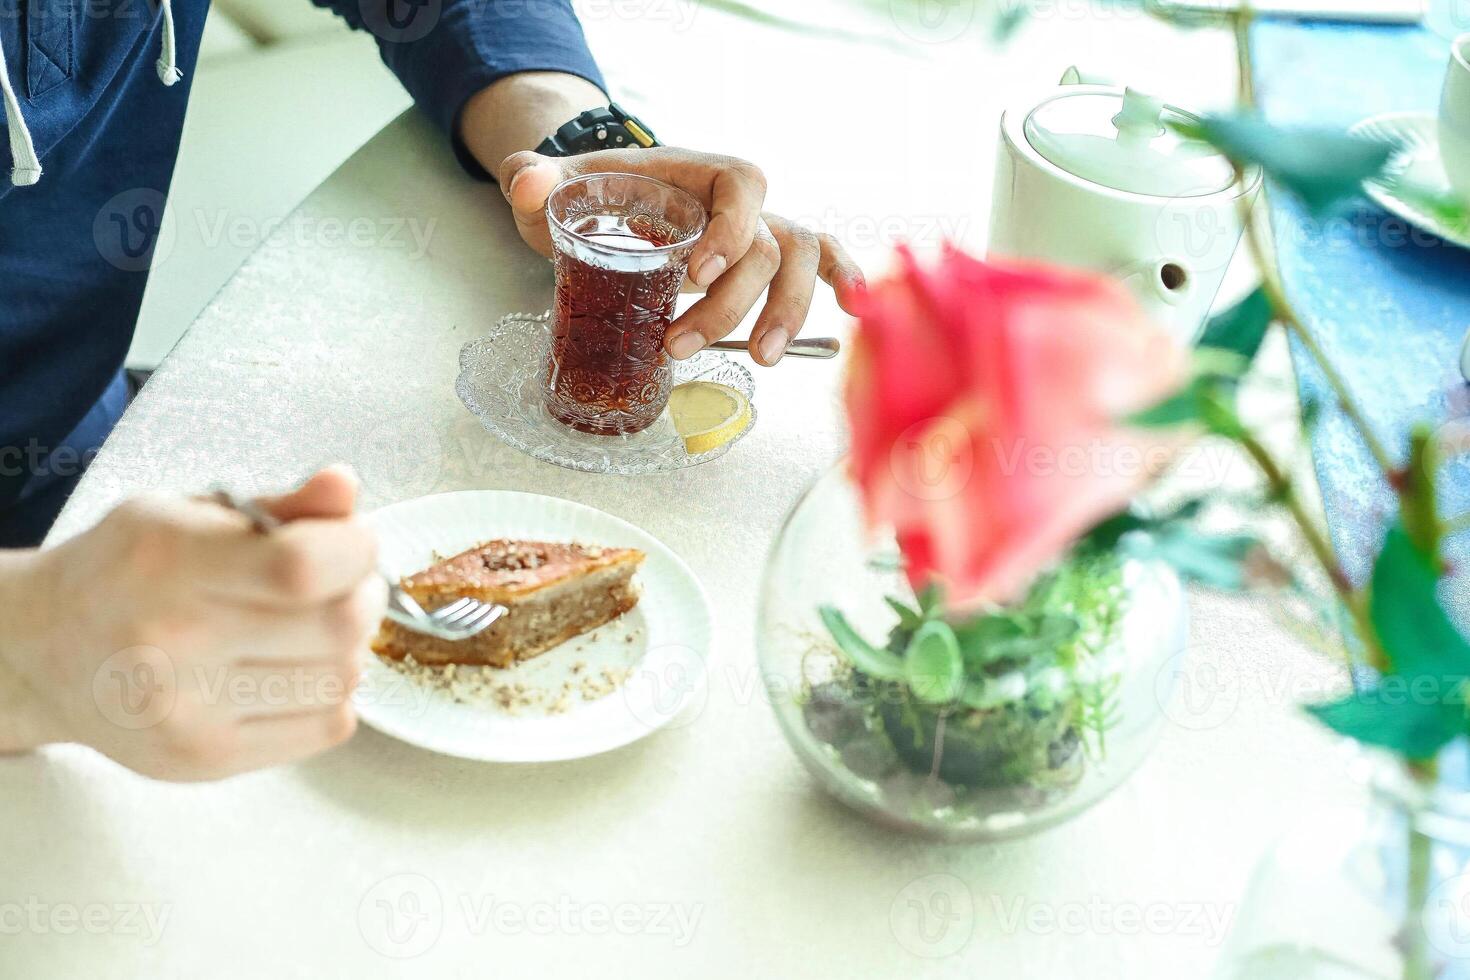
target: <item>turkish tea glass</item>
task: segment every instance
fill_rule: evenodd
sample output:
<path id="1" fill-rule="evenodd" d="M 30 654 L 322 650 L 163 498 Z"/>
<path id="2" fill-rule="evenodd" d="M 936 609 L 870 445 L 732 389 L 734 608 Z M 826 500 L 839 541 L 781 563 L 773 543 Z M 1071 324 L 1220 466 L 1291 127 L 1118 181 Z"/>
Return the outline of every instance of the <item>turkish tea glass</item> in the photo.
<path id="1" fill-rule="evenodd" d="M 667 405 L 673 372 L 663 344 L 692 252 L 708 221 L 701 202 L 688 193 L 654 179 L 630 174 L 590 174 L 566 181 L 553 190 L 546 206 L 554 247 L 556 303 L 544 378 L 546 408 L 557 421 L 583 432 L 609 436 L 635 433 L 652 426 Z"/>

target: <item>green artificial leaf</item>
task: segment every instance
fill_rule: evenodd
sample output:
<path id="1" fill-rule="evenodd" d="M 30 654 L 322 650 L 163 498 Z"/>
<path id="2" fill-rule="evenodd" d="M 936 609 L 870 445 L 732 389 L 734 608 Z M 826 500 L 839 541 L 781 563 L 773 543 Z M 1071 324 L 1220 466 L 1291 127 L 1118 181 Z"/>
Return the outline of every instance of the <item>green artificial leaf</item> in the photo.
<path id="1" fill-rule="evenodd" d="M 1330 704 L 1313 706 L 1308 709 L 1332 729 L 1368 744 L 1392 750 L 1412 760 L 1432 759 L 1445 744 L 1467 731 L 1465 692 L 1470 670 L 1470 644 L 1454 625 L 1438 598 L 1439 570 L 1437 558 L 1421 549 L 1402 522 L 1390 526 L 1373 567 L 1369 599 L 1369 616 L 1390 663 L 1378 686 Z"/>
<path id="2" fill-rule="evenodd" d="M 1441 748 L 1460 734 L 1466 728 L 1463 706 L 1440 703 L 1430 699 L 1386 699 L 1371 691 L 1360 691 L 1334 702 L 1307 706 L 1307 711 L 1334 731 L 1366 744 L 1392 750 L 1411 760 L 1432 759 Z"/>
<path id="3" fill-rule="evenodd" d="M 1247 435 L 1247 430 L 1238 413 L 1236 405 L 1237 388 L 1234 382 L 1208 378 L 1198 385 L 1198 395 L 1200 406 L 1200 419 L 1208 432 L 1233 440 L 1239 441 Z"/>
<path id="4" fill-rule="evenodd" d="M 1099 553 L 1110 553 L 1115 551 L 1124 537 L 1134 532 L 1161 532 L 1172 526 L 1190 522 L 1199 516 L 1206 503 L 1205 498 L 1192 498 L 1182 502 L 1167 514 L 1156 514 L 1137 509 L 1131 509 L 1104 519 L 1079 540 L 1079 545 Z"/>
<path id="5" fill-rule="evenodd" d="M 1210 587 L 1226 590 L 1239 590 L 1246 585 L 1244 562 L 1259 543 L 1255 536 L 1245 533 L 1214 535 L 1202 533 L 1182 523 L 1164 525 L 1131 547 L 1136 556 L 1156 558 L 1167 562 L 1185 578 Z"/>
<path id="6" fill-rule="evenodd" d="M 1045 657 L 1048 663 L 1058 648 L 1073 639 L 1082 627 L 1075 617 L 1059 613 L 1045 613 L 1032 623 L 1024 625 L 1011 616 L 990 615 L 953 627 L 966 671 L 973 676 L 985 675 L 996 664 L 1008 661 L 1017 661 L 1027 664 L 1035 664 Z"/>
<path id="7" fill-rule="evenodd" d="M 918 594 L 917 598 L 921 614 L 926 618 L 931 617 L 941 610 L 944 598 L 944 589 L 939 582 L 931 580 Z"/>
<path id="8" fill-rule="evenodd" d="M 1191 381 L 1185 388 L 1167 397 L 1162 401 L 1130 416 L 1126 420 L 1127 424 L 1148 428 L 1165 428 L 1199 421 L 1201 417 L 1201 404 L 1197 379 Z"/>
<path id="9" fill-rule="evenodd" d="M 965 671 L 956 635 L 947 623 L 937 620 L 929 620 L 915 633 L 907 648 L 903 664 L 909 687 L 920 700 L 938 704 L 950 703 L 960 696 L 965 686 Z"/>
<path id="10" fill-rule="evenodd" d="M 1380 175 L 1395 148 L 1390 143 L 1357 137 L 1336 129 L 1281 128 L 1252 115 L 1209 115 L 1195 123 L 1179 124 L 1176 128 L 1188 136 L 1209 142 L 1239 166 L 1255 165 L 1301 201 L 1313 215 L 1323 216 L 1343 201 L 1358 196 L 1363 181 Z"/>
<path id="11" fill-rule="evenodd" d="M 1196 374 L 1221 379 L 1238 379 L 1246 373 L 1252 362 L 1240 354 L 1222 347 L 1197 346 L 1193 352 L 1193 364 Z"/>
<path id="12" fill-rule="evenodd" d="M 1024 635 L 1021 626 L 1009 615 L 984 614 L 967 622 L 953 626 L 967 671 L 981 674 L 987 665 L 1005 658 L 1005 645 Z"/>
<path id="13" fill-rule="evenodd" d="M 1012 0 L 1011 3 L 1003 5 L 992 27 L 992 40 L 997 44 L 1006 44 L 1029 18 L 1031 13 L 1029 0 Z"/>
<path id="14" fill-rule="evenodd" d="M 1078 549 L 1105 553 L 1114 551 L 1120 542 L 1126 535 L 1152 527 L 1154 522 L 1139 513 L 1129 510 L 1114 515 L 1105 519 L 1096 525 L 1079 540 Z"/>
<path id="15" fill-rule="evenodd" d="M 824 606 L 819 609 L 819 614 L 836 644 L 856 669 L 876 679 L 894 681 L 903 680 L 905 676 L 903 660 L 889 651 L 873 647 L 854 630 L 842 613 L 833 607 Z"/>
<path id="16" fill-rule="evenodd" d="M 1028 665 L 1044 661 L 1050 662 L 1060 647 L 1072 639 L 1080 629 L 1080 623 L 1069 617 L 1063 617 L 1050 625 L 1046 631 L 1017 637 L 992 644 L 987 652 L 990 663 L 1001 661 L 1018 661 Z"/>
<path id="17" fill-rule="evenodd" d="M 1231 439 L 1239 438 L 1245 431 L 1236 409 L 1236 378 L 1210 373 L 1197 373 L 1186 387 L 1153 406 L 1126 418 L 1128 424 L 1149 428 L 1169 427 L 1187 423 L 1197 423 L 1207 431 Z"/>
<path id="18" fill-rule="evenodd" d="M 1451 622 L 1437 595 L 1439 577 L 1436 562 L 1417 548 L 1401 524 L 1389 528 L 1372 572 L 1368 613 L 1390 662 L 1389 672 L 1406 678 L 1427 677 L 1452 680 L 1470 673 L 1470 645 Z"/>
<path id="19" fill-rule="evenodd" d="M 921 612 L 910 607 L 893 597 L 885 597 L 885 602 L 899 615 L 899 629 L 907 631 L 916 630 L 921 624 L 924 618 Z"/>
<path id="20" fill-rule="evenodd" d="M 983 612 L 966 621 L 951 624 L 963 646 L 966 642 L 986 643 L 1021 635 L 1023 629 L 1016 617 L 1008 612 Z"/>
<path id="21" fill-rule="evenodd" d="M 1189 423 L 1207 424 L 1208 419 L 1219 413 L 1212 403 L 1221 402 L 1231 407 L 1229 414 L 1233 416 L 1234 382 L 1249 368 L 1249 361 L 1240 355 L 1221 348 L 1201 347 L 1195 351 L 1192 375 L 1186 385 L 1157 403 L 1126 418 L 1125 423 L 1148 428 L 1164 428 Z"/>
<path id="22" fill-rule="evenodd" d="M 1038 620 L 1032 638 L 1037 642 L 1049 648 L 1054 648 L 1069 641 L 1076 636 L 1081 627 L 1079 622 L 1074 616 L 1058 613 L 1046 613 Z"/>
<path id="23" fill-rule="evenodd" d="M 1032 636 L 1022 635 L 1013 638 L 992 643 L 985 650 L 984 663 L 989 666 L 1008 661 L 1026 662 L 1054 648 Z"/>
<path id="24" fill-rule="evenodd" d="M 1236 305 L 1211 317 L 1199 342 L 1199 347 L 1229 351 L 1241 356 L 1248 364 L 1255 358 L 1273 319 L 1273 309 L 1264 289 L 1258 287 Z"/>

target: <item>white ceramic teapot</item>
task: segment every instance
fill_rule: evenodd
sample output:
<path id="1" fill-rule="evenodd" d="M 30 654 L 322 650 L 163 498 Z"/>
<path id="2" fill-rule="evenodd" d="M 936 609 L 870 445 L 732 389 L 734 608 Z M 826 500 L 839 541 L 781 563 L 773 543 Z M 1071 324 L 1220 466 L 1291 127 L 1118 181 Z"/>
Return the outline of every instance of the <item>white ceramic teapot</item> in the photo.
<path id="1" fill-rule="evenodd" d="M 1073 67 L 1063 76 L 1061 86 L 1042 101 L 1006 111 L 1002 116 L 989 241 L 990 256 L 1041 260 L 1094 270 L 1125 281 L 1151 315 L 1189 342 L 1198 337 L 1240 238 L 1239 197 L 1257 193 L 1259 172 L 1249 173 L 1244 192 L 1235 182 L 1231 163 L 1208 145 L 1182 136 L 1165 124 L 1172 120 L 1188 121 L 1197 117 L 1129 88 L 1093 83 Z"/>

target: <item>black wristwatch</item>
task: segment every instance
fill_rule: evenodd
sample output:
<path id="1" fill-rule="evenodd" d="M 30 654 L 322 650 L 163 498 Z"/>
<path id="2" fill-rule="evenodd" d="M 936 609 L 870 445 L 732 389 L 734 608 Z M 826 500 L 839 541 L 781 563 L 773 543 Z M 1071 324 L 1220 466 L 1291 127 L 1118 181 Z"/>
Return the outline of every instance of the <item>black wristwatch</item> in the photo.
<path id="1" fill-rule="evenodd" d="M 631 147 L 647 148 L 661 145 L 650 129 L 615 103 L 606 107 L 586 111 L 561 127 L 538 146 L 537 152 L 545 156 L 564 157 L 578 155 L 598 150 Z"/>

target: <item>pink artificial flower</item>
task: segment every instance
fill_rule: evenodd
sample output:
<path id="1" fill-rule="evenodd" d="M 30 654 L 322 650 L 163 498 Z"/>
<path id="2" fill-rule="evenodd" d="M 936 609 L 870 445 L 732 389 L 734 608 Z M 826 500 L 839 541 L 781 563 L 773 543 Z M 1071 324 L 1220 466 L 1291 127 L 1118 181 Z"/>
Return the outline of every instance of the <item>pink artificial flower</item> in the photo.
<path id="1" fill-rule="evenodd" d="M 1189 377 L 1187 351 L 1161 327 L 1147 320 L 1124 288 L 1100 277 L 1051 267 L 984 263 L 950 246 L 933 269 L 924 269 L 907 249 L 900 249 L 901 269 L 863 296 L 846 401 L 852 432 L 852 466 L 870 524 L 892 524 L 916 590 L 936 577 L 944 581 L 955 603 L 1005 602 L 1020 596 L 1037 573 L 1065 553 L 1078 536 L 1127 505 L 1181 443 L 1181 434 L 1126 426 L 1119 421 L 1180 389 Z"/>

